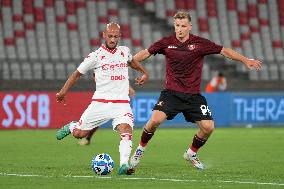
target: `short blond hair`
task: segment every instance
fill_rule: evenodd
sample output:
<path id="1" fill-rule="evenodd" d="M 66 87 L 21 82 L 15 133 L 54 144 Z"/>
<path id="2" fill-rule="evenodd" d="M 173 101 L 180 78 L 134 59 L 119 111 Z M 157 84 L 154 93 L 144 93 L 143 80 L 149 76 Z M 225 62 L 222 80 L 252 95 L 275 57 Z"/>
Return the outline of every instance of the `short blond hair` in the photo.
<path id="1" fill-rule="evenodd" d="M 174 15 L 174 19 L 185 19 L 185 18 L 189 20 L 190 23 L 191 21 L 191 17 L 189 13 L 187 12 L 180 11 L 178 12 Z"/>

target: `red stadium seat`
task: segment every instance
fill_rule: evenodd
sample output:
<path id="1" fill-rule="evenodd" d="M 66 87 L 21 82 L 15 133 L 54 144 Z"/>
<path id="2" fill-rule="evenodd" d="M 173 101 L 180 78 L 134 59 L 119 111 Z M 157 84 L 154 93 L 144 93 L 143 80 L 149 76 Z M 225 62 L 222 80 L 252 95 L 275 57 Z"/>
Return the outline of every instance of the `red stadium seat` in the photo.
<path id="1" fill-rule="evenodd" d="M 230 10 L 236 10 L 236 0 L 227 0 L 227 9 Z"/>
<path id="2" fill-rule="evenodd" d="M 207 1 L 207 13 L 209 17 L 217 17 L 217 13 L 216 2 L 215 0 L 211 0 Z"/>
<path id="3" fill-rule="evenodd" d="M 15 39 L 13 38 L 5 38 L 4 40 L 4 44 L 8 46 L 15 45 Z"/>
<path id="4" fill-rule="evenodd" d="M 24 14 L 33 14 L 33 0 L 23 0 L 23 6 Z"/>
<path id="5" fill-rule="evenodd" d="M 196 0 L 187 0 L 189 1 L 185 1 L 186 5 L 186 9 L 191 10 L 195 10 L 196 8 Z"/>
<path id="6" fill-rule="evenodd" d="M 90 39 L 90 45 L 93 46 L 97 46 L 101 45 L 100 40 L 101 39 Z"/>
<path id="7" fill-rule="evenodd" d="M 44 6 L 47 7 L 54 7 L 55 5 L 55 0 L 45 0 L 44 2 Z"/>
<path id="8" fill-rule="evenodd" d="M 175 0 L 175 2 L 177 10 L 183 9 L 184 10 L 188 9 L 187 8 L 187 6 L 186 1 L 180 0 Z"/>
<path id="9" fill-rule="evenodd" d="M 35 24 L 30 22 L 28 22 L 24 24 L 26 30 L 35 30 Z"/>
<path id="10" fill-rule="evenodd" d="M 239 41 L 241 40 L 233 40 L 232 42 L 232 46 L 236 48 L 241 48 L 242 46 L 241 42 Z"/>
<path id="11" fill-rule="evenodd" d="M 199 27 L 201 32 L 208 32 L 209 31 L 208 26 L 208 22 L 206 18 L 199 18 L 198 21 Z"/>
<path id="12" fill-rule="evenodd" d="M 16 30 L 14 33 L 15 37 L 20 38 L 24 38 L 25 36 L 25 31 L 20 30 Z"/>
<path id="13" fill-rule="evenodd" d="M 22 22 L 23 20 L 23 16 L 21 15 L 15 14 L 17 15 L 13 15 L 13 21 L 16 22 Z"/>
<path id="14" fill-rule="evenodd" d="M 66 22 L 66 16 L 60 15 L 58 16 L 56 16 L 56 21 L 59 22 Z"/>
<path id="15" fill-rule="evenodd" d="M 108 15 L 111 16 L 118 16 L 118 10 L 112 9 L 108 9 Z"/>
<path id="16" fill-rule="evenodd" d="M 138 47 L 142 47 L 142 43 L 140 39 L 133 39 L 132 42 L 134 46 Z"/>
<path id="17" fill-rule="evenodd" d="M 78 9 L 81 8 L 86 8 L 86 1 L 84 0 L 78 1 L 80 0 L 76 1 L 76 6 Z"/>
<path id="18" fill-rule="evenodd" d="M 67 24 L 68 30 L 77 30 L 77 24 L 73 23 L 69 23 Z"/>
<path id="19" fill-rule="evenodd" d="M 274 41 L 272 42 L 272 46 L 275 48 L 283 48 L 283 46 L 282 41 L 278 40 L 280 41 Z"/>
<path id="20" fill-rule="evenodd" d="M 249 12 L 248 10 L 248 16 L 251 17 L 257 17 L 258 13 L 257 15 L 257 5 L 255 4 L 248 4 L 248 8 Z"/>
<path id="21" fill-rule="evenodd" d="M 131 33 L 130 26 L 127 24 L 123 24 L 122 26 L 121 24 L 121 29 L 123 32 L 122 37 L 125 38 L 131 38 Z"/>
<path id="22" fill-rule="evenodd" d="M 44 9 L 40 8 L 35 8 L 34 11 L 34 17 L 36 22 L 45 22 L 45 16 Z"/>
<path id="23" fill-rule="evenodd" d="M 12 7 L 12 0 L 2 0 L 1 6 L 6 7 Z"/>
<path id="24" fill-rule="evenodd" d="M 69 1 L 65 1 L 66 13 L 68 15 L 72 15 L 76 14 L 76 6 L 75 2 Z"/>

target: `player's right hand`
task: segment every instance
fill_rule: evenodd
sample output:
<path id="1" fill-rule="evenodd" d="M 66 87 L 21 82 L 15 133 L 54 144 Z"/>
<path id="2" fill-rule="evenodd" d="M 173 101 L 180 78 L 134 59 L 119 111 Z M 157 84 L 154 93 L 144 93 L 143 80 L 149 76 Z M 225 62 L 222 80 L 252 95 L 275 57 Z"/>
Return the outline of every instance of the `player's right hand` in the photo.
<path id="1" fill-rule="evenodd" d="M 63 93 L 59 92 L 57 93 L 56 94 L 56 101 L 59 103 L 63 102 L 64 105 L 66 105 L 65 95 Z"/>
<path id="2" fill-rule="evenodd" d="M 145 83 L 149 78 L 150 77 L 146 74 L 144 74 L 140 77 L 138 77 L 135 79 L 136 83 L 136 84 L 141 85 Z"/>

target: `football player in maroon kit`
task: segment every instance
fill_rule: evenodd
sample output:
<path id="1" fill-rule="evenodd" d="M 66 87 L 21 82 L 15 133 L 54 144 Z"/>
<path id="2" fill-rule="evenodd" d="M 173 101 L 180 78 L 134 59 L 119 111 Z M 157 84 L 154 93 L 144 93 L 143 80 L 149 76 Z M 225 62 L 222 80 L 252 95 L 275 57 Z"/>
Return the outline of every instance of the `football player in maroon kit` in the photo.
<path id="1" fill-rule="evenodd" d="M 165 88 L 161 93 L 158 101 L 154 106 L 152 115 L 150 119 L 146 124 L 142 133 L 140 143 L 130 161 L 130 166 L 135 169 L 138 165 L 148 143 L 153 136 L 158 126 L 166 120 L 171 120 L 179 113 L 183 113 L 184 117 L 186 121 L 196 123 L 198 127 L 197 133 L 194 135 L 193 140 L 189 147 L 185 152 L 183 156 L 185 160 L 190 161 L 195 168 L 200 169 L 204 169 L 204 165 L 198 158 L 196 154 L 200 148 L 204 145 L 214 130 L 214 122 L 211 115 L 211 112 L 207 104 L 205 97 L 200 94 L 200 90 L 201 76 L 204 56 L 212 54 L 220 54 L 227 58 L 241 62 L 250 69 L 261 70 L 261 62 L 257 60 L 247 58 L 233 50 L 214 43 L 207 39 L 191 34 L 192 27 L 190 14 L 186 12 L 177 12 L 174 17 L 174 22 L 175 34 L 161 39 L 151 45 L 148 49 L 142 50 L 133 57 L 140 62 L 150 57 L 151 55 L 162 54 L 166 57 L 166 73 Z"/>

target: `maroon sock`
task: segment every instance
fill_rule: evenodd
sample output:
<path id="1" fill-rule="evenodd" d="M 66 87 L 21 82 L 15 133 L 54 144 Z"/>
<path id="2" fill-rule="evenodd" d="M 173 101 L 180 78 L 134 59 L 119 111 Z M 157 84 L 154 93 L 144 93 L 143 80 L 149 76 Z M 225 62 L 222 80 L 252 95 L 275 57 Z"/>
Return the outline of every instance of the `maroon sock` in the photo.
<path id="1" fill-rule="evenodd" d="M 206 143 L 207 139 L 203 139 L 199 138 L 196 134 L 193 138 L 193 141 L 190 148 L 192 151 L 197 152 L 199 149 L 201 147 Z"/>
<path id="2" fill-rule="evenodd" d="M 142 133 L 140 141 L 140 145 L 143 147 L 145 147 L 154 134 L 154 132 L 148 132 L 145 128 Z"/>

